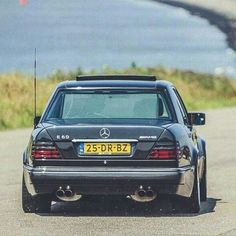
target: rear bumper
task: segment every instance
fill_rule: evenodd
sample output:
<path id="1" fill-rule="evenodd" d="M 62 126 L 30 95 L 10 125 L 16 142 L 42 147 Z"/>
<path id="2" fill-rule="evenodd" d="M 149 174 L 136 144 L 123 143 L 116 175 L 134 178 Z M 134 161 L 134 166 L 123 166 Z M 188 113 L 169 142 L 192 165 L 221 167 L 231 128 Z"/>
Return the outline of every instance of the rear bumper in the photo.
<path id="1" fill-rule="evenodd" d="M 38 167 L 34 168 L 30 166 L 24 165 L 24 177 L 28 191 L 33 195 L 55 192 L 60 186 L 65 186 L 70 185 L 77 194 L 133 194 L 140 185 L 144 186 L 151 186 L 153 190 L 160 194 L 174 194 L 189 197 L 192 191 L 194 176 L 194 167 L 188 166 L 180 168 L 118 168 L 96 167 L 60 167 L 62 166 Z"/>

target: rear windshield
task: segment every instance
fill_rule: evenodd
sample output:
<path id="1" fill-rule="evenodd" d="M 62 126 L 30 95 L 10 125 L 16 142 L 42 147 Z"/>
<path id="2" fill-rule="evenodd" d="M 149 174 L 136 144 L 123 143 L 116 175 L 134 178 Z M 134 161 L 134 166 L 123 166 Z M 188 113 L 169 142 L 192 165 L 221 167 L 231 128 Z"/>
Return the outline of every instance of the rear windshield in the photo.
<path id="1" fill-rule="evenodd" d="M 63 91 L 60 91 L 49 109 L 46 116 L 46 120 L 54 119 L 69 120 L 85 121 L 92 120 L 96 121 L 103 120 L 132 119 L 150 120 L 165 119 L 170 120 L 171 118 L 165 97 L 162 92 L 154 91 L 125 90 L 98 90 L 92 91 L 67 90 Z"/>

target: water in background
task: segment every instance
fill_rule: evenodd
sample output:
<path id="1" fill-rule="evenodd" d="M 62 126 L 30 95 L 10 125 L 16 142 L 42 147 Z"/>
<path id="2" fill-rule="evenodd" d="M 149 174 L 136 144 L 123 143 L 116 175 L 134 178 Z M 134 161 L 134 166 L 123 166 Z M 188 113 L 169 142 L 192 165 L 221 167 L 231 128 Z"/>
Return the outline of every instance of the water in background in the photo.
<path id="1" fill-rule="evenodd" d="M 184 10 L 163 5 L 153 2 L 142 0 L 65 0 L 58 1 L 54 0 L 29 0 L 25 6 L 20 6 L 17 1 L 0 1 L 0 72 L 20 70 L 32 74 L 34 48 L 37 47 L 38 53 L 38 71 L 40 75 L 48 75 L 57 69 L 68 70 L 80 67 L 87 69 L 101 69 L 105 64 L 115 68 L 126 68 L 133 62 L 140 66 L 152 66 L 161 65 L 171 68 L 176 68 L 215 73 L 225 73 L 236 78 L 236 57 L 234 52 L 226 46 L 225 37 L 221 32 L 214 27 L 210 26 L 206 20 L 190 15 Z"/>

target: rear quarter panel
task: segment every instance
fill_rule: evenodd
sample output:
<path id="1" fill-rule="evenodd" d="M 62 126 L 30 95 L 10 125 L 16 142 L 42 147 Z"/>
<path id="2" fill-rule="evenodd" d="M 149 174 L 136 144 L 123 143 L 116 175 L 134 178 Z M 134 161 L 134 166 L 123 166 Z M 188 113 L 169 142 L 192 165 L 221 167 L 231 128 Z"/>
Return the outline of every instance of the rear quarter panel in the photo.
<path id="1" fill-rule="evenodd" d="M 187 131 L 185 126 L 181 124 L 177 123 L 169 127 L 168 130 L 174 135 L 180 152 L 179 159 L 179 167 L 190 165 L 192 166 L 196 164 L 198 158 L 198 154 L 197 145 L 194 144 L 191 136 L 190 138 L 189 135 Z"/>

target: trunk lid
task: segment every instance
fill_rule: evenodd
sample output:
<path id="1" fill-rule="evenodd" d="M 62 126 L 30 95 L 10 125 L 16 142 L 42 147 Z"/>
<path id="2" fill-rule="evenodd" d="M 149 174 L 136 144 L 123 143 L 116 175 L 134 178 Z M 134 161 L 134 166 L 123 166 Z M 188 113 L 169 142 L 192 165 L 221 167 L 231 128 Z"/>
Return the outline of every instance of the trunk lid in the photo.
<path id="1" fill-rule="evenodd" d="M 55 143 L 63 159 L 76 159 L 81 160 L 94 158 L 99 159 L 121 159 L 146 159 L 146 158 L 160 136 L 165 129 L 159 126 L 139 125 L 86 125 L 64 126 L 60 126 L 47 126 L 46 129 L 47 132 Z M 110 155 L 106 154 L 100 155 L 81 155 L 80 149 L 84 143 L 123 143 L 130 144 L 132 150 L 130 155 Z"/>

